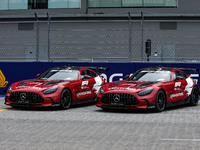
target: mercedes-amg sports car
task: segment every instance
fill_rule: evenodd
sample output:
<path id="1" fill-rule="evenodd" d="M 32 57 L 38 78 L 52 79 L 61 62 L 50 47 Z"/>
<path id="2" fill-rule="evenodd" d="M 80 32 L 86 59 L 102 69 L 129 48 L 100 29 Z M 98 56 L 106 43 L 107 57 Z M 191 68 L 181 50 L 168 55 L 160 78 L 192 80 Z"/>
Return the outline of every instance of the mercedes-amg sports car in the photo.
<path id="1" fill-rule="evenodd" d="M 35 79 L 26 80 L 14 83 L 10 86 L 6 94 L 5 101 L 5 105 L 10 105 L 14 107 L 25 107 L 30 106 L 28 107 L 55 106 L 59 106 L 63 109 L 68 109 L 71 105 L 76 104 L 85 103 L 95 101 L 95 99 L 100 87 L 106 82 L 104 78 L 100 77 L 100 75 L 103 70 L 107 71 L 107 68 L 99 67 L 75 67 L 70 65 L 68 66 L 53 68 L 44 73 L 45 74 L 40 75 Z M 94 70 L 99 70 L 99 74 L 93 71 Z"/>
<path id="2" fill-rule="evenodd" d="M 142 69 L 138 71 L 129 77 L 125 80 L 108 83 L 102 86 L 99 91 L 97 98 L 97 106 L 103 109 L 142 109 L 153 108 L 159 112 L 163 111 L 166 107 L 171 106 L 188 103 L 195 107 L 198 103 L 199 97 L 199 87 L 195 80 L 189 77 L 190 76 L 181 70 L 189 72 L 197 70 L 198 69 L 186 68 L 181 68 L 177 69 L 157 66 L 159 67 L 153 67 Z"/>

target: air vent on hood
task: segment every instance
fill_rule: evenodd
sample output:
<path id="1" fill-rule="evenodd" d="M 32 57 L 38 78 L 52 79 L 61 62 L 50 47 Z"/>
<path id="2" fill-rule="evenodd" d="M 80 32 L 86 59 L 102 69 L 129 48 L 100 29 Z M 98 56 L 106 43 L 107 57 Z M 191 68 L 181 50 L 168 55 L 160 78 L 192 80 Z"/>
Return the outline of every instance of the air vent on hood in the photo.
<path id="1" fill-rule="evenodd" d="M 139 84 L 133 87 L 142 87 L 147 86 L 153 84 L 158 83 L 158 81 L 149 81 L 151 82 L 147 82 Z"/>
<path id="2" fill-rule="evenodd" d="M 115 83 L 108 85 L 111 86 L 116 86 L 122 83 L 126 82 L 128 81 L 118 81 L 120 82 L 115 82 Z"/>
<path id="3" fill-rule="evenodd" d="M 65 82 L 62 80 L 57 80 L 59 81 L 54 81 L 45 83 L 40 86 L 47 86 L 55 84 L 62 82 Z"/>

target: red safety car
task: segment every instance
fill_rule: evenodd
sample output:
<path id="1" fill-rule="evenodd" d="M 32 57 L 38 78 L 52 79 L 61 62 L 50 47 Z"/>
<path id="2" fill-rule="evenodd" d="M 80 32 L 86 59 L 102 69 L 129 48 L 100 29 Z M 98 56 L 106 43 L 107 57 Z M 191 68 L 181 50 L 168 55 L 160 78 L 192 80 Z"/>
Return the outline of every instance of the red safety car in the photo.
<path id="1" fill-rule="evenodd" d="M 38 76 L 38 78 L 34 79 L 26 80 L 17 82 L 11 85 L 6 93 L 5 102 L 6 105 L 10 105 L 14 107 L 41 106 L 59 106 L 63 109 L 68 109 L 71 105 L 83 103 L 90 102 L 94 101 L 98 92 L 100 87 L 107 81 L 103 78 L 98 75 L 104 70 L 107 72 L 108 68 L 98 67 L 81 67 L 66 66 L 62 67 L 52 68 L 43 74 Z M 92 70 L 99 70 L 99 74 L 98 74 Z"/>
<path id="2" fill-rule="evenodd" d="M 109 108 L 116 109 L 140 109 L 153 108 L 159 112 L 164 111 L 165 107 L 177 105 L 182 104 L 189 103 L 194 106 L 198 105 L 199 95 L 199 87 L 195 80 L 189 77 L 189 75 L 180 70 L 191 71 L 197 71 L 196 69 L 188 68 L 181 68 L 177 69 L 164 67 L 158 67 L 153 67 L 142 69 L 138 71 L 131 76 L 127 80 L 112 82 L 113 83 L 108 83 L 102 86 L 98 94 L 97 99 L 97 106 L 103 109 L 111 109 Z"/>

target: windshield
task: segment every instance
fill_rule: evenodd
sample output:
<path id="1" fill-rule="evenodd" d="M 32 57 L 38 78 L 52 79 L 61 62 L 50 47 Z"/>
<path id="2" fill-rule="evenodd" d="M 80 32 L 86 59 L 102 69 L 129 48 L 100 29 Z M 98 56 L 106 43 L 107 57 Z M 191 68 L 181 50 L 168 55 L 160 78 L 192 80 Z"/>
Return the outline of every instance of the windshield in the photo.
<path id="1" fill-rule="evenodd" d="M 76 70 L 50 70 L 50 71 L 46 73 L 41 77 L 40 78 L 40 79 L 47 80 L 78 80 L 78 78 L 79 72 Z"/>
<path id="2" fill-rule="evenodd" d="M 159 81 L 163 82 L 166 81 L 170 81 L 170 71 L 141 71 L 136 73 L 128 80 L 137 81 Z"/>

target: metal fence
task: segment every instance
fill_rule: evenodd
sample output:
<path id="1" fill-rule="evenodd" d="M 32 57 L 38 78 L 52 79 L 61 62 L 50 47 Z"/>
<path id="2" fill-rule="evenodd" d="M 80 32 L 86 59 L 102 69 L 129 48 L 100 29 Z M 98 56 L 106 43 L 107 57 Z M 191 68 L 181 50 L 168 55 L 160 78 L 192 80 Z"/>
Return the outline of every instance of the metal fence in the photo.
<path id="1" fill-rule="evenodd" d="M 36 18 L 36 21 L 14 21 L 0 22 L 0 61 L 57 61 L 90 62 L 120 62 L 143 61 L 147 61 L 147 56 L 145 53 L 145 43 L 149 38 L 151 41 L 151 54 L 148 61 L 171 62 L 200 62 L 200 54 L 199 50 L 200 44 L 200 20 L 181 20 L 161 19 L 157 20 L 156 18 L 149 20 L 145 19 L 145 13 L 140 19 L 136 20 L 131 15 L 127 15 L 127 20 L 101 20 L 96 19 L 90 20 L 77 20 L 71 21 L 60 18 L 59 20 L 52 20 L 50 15 L 47 20 L 41 20 Z"/>

